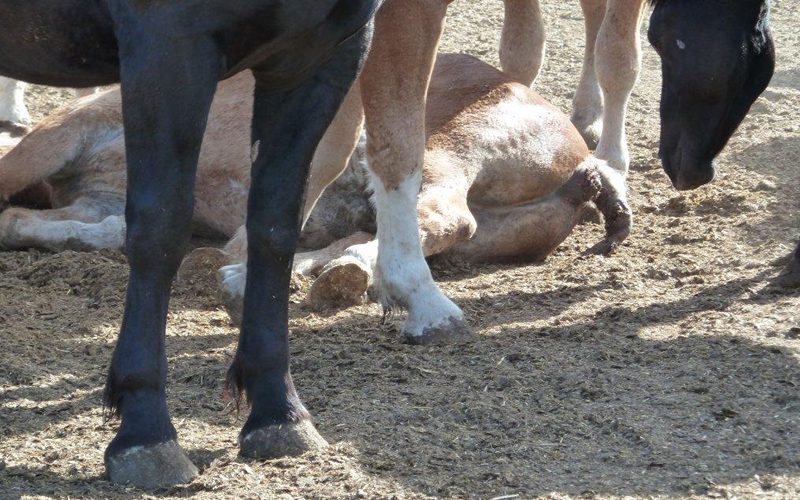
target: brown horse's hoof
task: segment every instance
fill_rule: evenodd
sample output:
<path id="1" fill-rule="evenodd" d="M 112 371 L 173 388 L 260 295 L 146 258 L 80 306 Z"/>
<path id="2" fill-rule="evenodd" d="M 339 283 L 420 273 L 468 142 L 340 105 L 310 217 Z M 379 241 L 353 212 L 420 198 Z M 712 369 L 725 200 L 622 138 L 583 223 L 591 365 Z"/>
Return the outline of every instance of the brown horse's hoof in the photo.
<path id="1" fill-rule="evenodd" d="M 367 291 L 372 278 L 372 271 L 358 259 L 348 256 L 344 256 L 330 262 L 322 271 L 313 284 L 309 291 L 307 301 L 311 308 L 318 311 L 337 308 L 343 308 L 363 304 L 367 299 Z"/>
<path id="2" fill-rule="evenodd" d="M 240 455 L 247 458 L 264 459 L 271 459 L 289 456 L 298 456 L 306 452 L 323 449 L 327 446 L 327 442 L 317 431 L 312 423 L 308 420 L 302 420 L 297 422 L 271 426 L 257 429 L 240 438 Z"/>
<path id="3" fill-rule="evenodd" d="M 105 459 L 106 470 L 111 481 L 118 484 L 127 484 L 146 489 L 155 489 L 189 483 L 198 474 L 198 470 L 188 458 L 176 441 L 172 440 L 154 445 L 134 447 L 116 454 Z"/>
<path id="4" fill-rule="evenodd" d="M 440 325 L 425 328 L 420 335 L 416 336 L 405 334 L 404 339 L 406 343 L 414 345 L 444 345 L 466 343 L 474 341 L 477 337 L 466 322 L 462 319 L 454 318 L 450 318 Z"/>

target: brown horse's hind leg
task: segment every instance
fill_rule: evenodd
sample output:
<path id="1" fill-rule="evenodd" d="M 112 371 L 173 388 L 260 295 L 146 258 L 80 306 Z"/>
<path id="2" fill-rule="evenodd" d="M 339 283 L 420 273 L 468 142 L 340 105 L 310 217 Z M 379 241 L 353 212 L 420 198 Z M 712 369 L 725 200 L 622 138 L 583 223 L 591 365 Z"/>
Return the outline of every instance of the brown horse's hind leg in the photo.
<path id="1" fill-rule="evenodd" d="M 520 206 L 494 209 L 490 208 L 472 208 L 477 224 L 477 229 L 471 239 L 454 245 L 448 253 L 458 255 L 468 260 L 477 261 L 540 261 L 545 259 L 570 233 L 580 219 L 585 204 L 595 199 L 601 191 L 601 178 L 594 166 L 588 166 L 579 169 L 568 182 L 551 195 L 541 200 Z"/>
<path id="2" fill-rule="evenodd" d="M 539 73 L 544 59 L 545 47 L 545 28 L 538 0 L 505 0 L 505 16 L 499 55 L 503 71 L 520 82 L 530 86 L 535 80 Z"/>
<path id="3" fill-rule="evenodd" d="M 602 241 L 590 248 L 587 252 L 597 254 L 607 254 L 616 249 L 629 235 L 632 229 L 633 219 L 632 212 L 627 203 L 625 179 L 618 172 L 612 169 L 604 162 L 598 161 L 596 167 L 601 179 L 602 188 L 595 202 L 598 209 L 603 215 L 605 223 L 606 235 Z"/>

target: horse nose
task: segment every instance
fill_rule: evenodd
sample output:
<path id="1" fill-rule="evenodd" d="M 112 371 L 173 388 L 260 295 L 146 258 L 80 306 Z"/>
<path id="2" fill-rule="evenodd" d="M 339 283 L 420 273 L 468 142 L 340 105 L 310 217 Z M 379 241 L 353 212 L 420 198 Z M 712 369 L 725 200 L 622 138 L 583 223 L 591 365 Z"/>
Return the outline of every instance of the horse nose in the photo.
<path id="1" fill-rule="evenodd" d="M 695 189 L 712 181 L 715 175 L 715 168 L 711 162 L 699 162 L 690 164 L 682 164 L 680 169 L 676 173 L 672 181 L 675 188 L 680 191 L 691 190 Z"/>
<path id="2" fill-rule="evenodd" d="M 662 164 L 675 189 L 682 191 L 695 189 L 712 181 L 715 174 L 715 168 L 712 161 L 705 161 L 696 159 L 683 148 L 679 147 L 670 154 L 666 154 L 662 149 Z"/>

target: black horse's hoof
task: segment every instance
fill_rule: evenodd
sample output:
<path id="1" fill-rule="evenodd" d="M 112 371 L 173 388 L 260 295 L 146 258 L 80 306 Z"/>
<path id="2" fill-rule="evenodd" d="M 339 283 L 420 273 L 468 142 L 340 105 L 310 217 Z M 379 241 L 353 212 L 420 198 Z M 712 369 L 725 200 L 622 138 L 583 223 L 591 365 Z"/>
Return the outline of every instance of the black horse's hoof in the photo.
<path id="1" fill-rule="evenodd" d="M 414 345 L 444 345 L 466 343 L 474 341 L 476 336 L 464 319 L 450 318 L 449 320 L 440 325 L 428 327 L 423 330 L 421 335 L 414 336 L 406 333 L 404 339 L 406 343 Z"/>
<path id="2" fill-rule="evenodd" d="M 289 456 L 298 456 L 309 451 L 321 450 L 327 446 L 327 442 L 317 431 L 312 423 L 308 420 L 300 420 L 300 421 L 266 427 L 254 430 L 240 438 L 240 455 L 247 458 L 266 459 L 271 459 Z"/>
<path id="3" fill-rule="evenodd" d="M 177 442 L 173 440 L 153 445 L 134 447 L 106 457 L 105 464 L 108 475 L 111 481 L 118 484 L 127 484 L 146 489 L 155 489 L 189 483 L 198 474 L 198 470 L 188 458 Z"/>
<path id="4" fill-rule="evenodd" d="M 791 288 L 800 288 L 800 263 L 796 258 L 792 258 L 781 274 L 772 280 L 772 284 L 777 287 L 790 289 Z"/>

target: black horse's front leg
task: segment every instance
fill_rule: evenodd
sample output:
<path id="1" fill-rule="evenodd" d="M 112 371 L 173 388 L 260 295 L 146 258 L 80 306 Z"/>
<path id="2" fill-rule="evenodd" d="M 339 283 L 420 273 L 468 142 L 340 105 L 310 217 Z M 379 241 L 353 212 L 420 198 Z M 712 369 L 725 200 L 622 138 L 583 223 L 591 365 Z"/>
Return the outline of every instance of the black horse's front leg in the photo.
<path id="1" fill-rule="evenodd" d="M 292 92 L 276 91 L 268 79 L 257 71 L 253 125 L 254 159 L 247 220 L 248 246 L 248 268 L 241 333 L 235 358 L 229 372 L 229 388 L 238 394 L 244 391 L 252 410 L 240 436 L 242 456 L 265 458 L 299 454 L 325 445 L 323 438 L 318 434 L 296 392 L 289 369 L 288 320 L 288 290 L 293 259 L 300 231 L 304 195 L 310 162 L 317 145 L 359 72 L 371 31 L 365 29 L 339 47 L 333 57 L 306 82 Z"/>
<path id="2" fill-rule="evenodd" d="M 122 328 L 109 371 L 105 396 L 106 404 L 121 417 L 121 424 L 105 455 L 106 468 L 112 481 L 151 488 L 188 482 L 197 472 L 176 441 L 176 431 L 171 422 L 165 396 L 167 361 L 165 349 L 165 328 L 171 283 L 183 256 L 190 234 L 195 173 L 209 109 L 221 70 L 220 59 L 213 43 L 171 34 L 159 37 L 149 32 L 129 35 L 135 43 L 121 44 L 122 91 L 128 174 L 128 187 L 126 213 L 127 231 L 126 242 L 130 273 Z"/>

